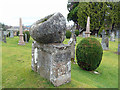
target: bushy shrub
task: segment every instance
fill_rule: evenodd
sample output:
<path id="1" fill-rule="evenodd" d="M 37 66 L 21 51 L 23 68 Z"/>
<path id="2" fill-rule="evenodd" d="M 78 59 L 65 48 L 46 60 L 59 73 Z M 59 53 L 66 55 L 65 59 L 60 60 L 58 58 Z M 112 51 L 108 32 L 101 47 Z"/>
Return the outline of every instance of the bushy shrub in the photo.
<path id="1" fill-rule="evenodd" d="M 25 31 L 24 33 L 23 31 L 24 42 L 25 40 L 25 34 L 27 34 L 27 41 L 28 43 L 30 39 L 30 35 L 29 31 Z"/>
<path id="2" fill-rule="evenodd" d="M 66 32 L 66 38 L 70 38 L 71 37 L 71 33 L 68 29 Z"/>
<path id="3" fill-rule="evenodd" d="M 82 39 L 82 40 L 77 46 L 76 50 L 76 54 L 77 62 L 80 67 L 81 68 L 85 70 L 90 71 L 95 70 L 100 64 L 102 59 L 103 51 L 102 47 L 100 43 L 97 39 L 93 38 L 89 38 L 91 37 L 87 38 Z"/>
<path id="4" fill-rule="evenodd" d="M 75 30 L 75 33 L 77 37 L 79 34 L 79 30 Z"/>

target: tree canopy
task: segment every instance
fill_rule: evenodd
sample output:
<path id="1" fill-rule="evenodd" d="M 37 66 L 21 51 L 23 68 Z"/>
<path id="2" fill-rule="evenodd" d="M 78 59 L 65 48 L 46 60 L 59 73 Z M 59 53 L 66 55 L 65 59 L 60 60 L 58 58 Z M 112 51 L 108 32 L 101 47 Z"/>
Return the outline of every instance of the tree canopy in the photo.
<path id="1" fill-rule="evenodd" d="M 104 29 L 106 30 L 108 29 L 115 30 L 113 29 L 119 27 L 120 23 L 120 2 L 70 2 L 72 3 L 68 3 L 67 7 L 69 12 L 68 15 L 67 19 L 69 20 L 67 21 L 73 20 L 74 22 L 79 24 L 81 28 L 85 29 L 86 28 L 87 18 L 89 15 L 90 17 L 90 29 L 91 31 L 95 30 L 99 30 L 100 32 Z"/>

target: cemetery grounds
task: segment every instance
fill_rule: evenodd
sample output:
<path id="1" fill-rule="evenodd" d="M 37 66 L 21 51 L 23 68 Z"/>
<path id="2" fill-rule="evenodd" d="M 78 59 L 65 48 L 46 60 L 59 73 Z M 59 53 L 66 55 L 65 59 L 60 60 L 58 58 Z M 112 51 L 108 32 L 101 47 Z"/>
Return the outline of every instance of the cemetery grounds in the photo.
<path id="1" fill-rule="evenodd" d="M 31 70 L 31 60 L 32 56 L 31 55 L 32 47 L 32 43 L 33 39 L 31 38 L 29 42 L 24 46 L 22 46 L 18 45 L 19 37 L 15 36 L 17 37 L 11 38 L 7 38 L 7 43 L 2 43 L 2 88 L 55 88 L 49 81 L 43 78 L 37 73 Z M 59 88 L 118 88 L 118 58 L 117 51 L 118 45 L 118 41 L 117 38 L 115 42 L 113 42 L 109 41 L 109 50 L 105 51 L 104 51 L 101 64 L 100 65 L 96 70 L 97 71 L 101 74 L 98 75 L 91 72 L 82 70 L 77 64 L 71 64 L 71 82 L 63 85 L 59 86 Z M 81 41 L 82 39 L 82 37 L 77 37 L 77 43 Z M 68 43 L 69 39 L 65 39 L 64 42 L 66 44 Z M 95 38 L 98 40 L 101 42 L 101 38 Z"/>

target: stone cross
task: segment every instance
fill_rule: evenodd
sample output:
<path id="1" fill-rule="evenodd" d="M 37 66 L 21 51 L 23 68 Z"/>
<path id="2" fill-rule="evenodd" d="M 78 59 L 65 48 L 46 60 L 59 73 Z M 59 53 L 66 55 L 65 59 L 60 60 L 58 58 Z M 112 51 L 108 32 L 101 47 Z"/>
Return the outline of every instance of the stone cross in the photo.
<path id="1" fill-rule="evenodd" d="M 23 38 L 23 34 L 22 23 L 22 19 L 20 17 L 19 25 L 20 23 L 19 30 L 20 34 L 19 35 L 19 43 L 17 44 L 21 45 L 25 45 Z"/>
<path id="2" fill-rule="evenodd" d="M 104 29 L 102 32 L 102 42 L 101 43 L 103 50 L 108 50 L 109 48 L 109 39 L 106 35 L 106 33 Z"/>
<path id="3" fill-rule="evenodd" d="M 87 21 L 86 30 L 85 35 L 86 33 L 85 37 L 90 37 L 90 32 L 91 34 L 90 29 L 90 17 L 88 15 Z"/>

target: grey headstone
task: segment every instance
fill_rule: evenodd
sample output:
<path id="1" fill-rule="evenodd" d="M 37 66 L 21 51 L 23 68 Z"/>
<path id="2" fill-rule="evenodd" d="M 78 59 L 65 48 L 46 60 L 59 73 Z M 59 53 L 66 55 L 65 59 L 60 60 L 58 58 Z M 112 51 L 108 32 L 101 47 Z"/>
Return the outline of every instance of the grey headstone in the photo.
<path id="1" fill-rule="evenodd" d="M 113 30 L 110 36 L 110 41 L 116 42 L 115 41 L 115 34 Z"/>
<path id="2" fill-rule="evenodd" d="M 14 34 L 12 30 L 10 32 L 10 36 L 11 38 L 14 37 Z"/>
<path id="3" fill-rule="evenodd" d="M 27 34 L 25 32 L 25 41 L 27 44 Z"/>
<path id="4" fill-rule="evenodd" d="M 109 39 L 106 35 L 106 33 L 104 29 L 102 32 L 102 42 L 101 43 L 103 50 L 109 50 Z"/>
<path id="5" fill-rule="evenodd" d="M 97 37 L 97 33 L 95 33 L 95 37 Z"/>
<path id="6" fill-rule="evenodd" d="M 85 31 L 83 31 L 82 37 L 85 37 Z"/>

